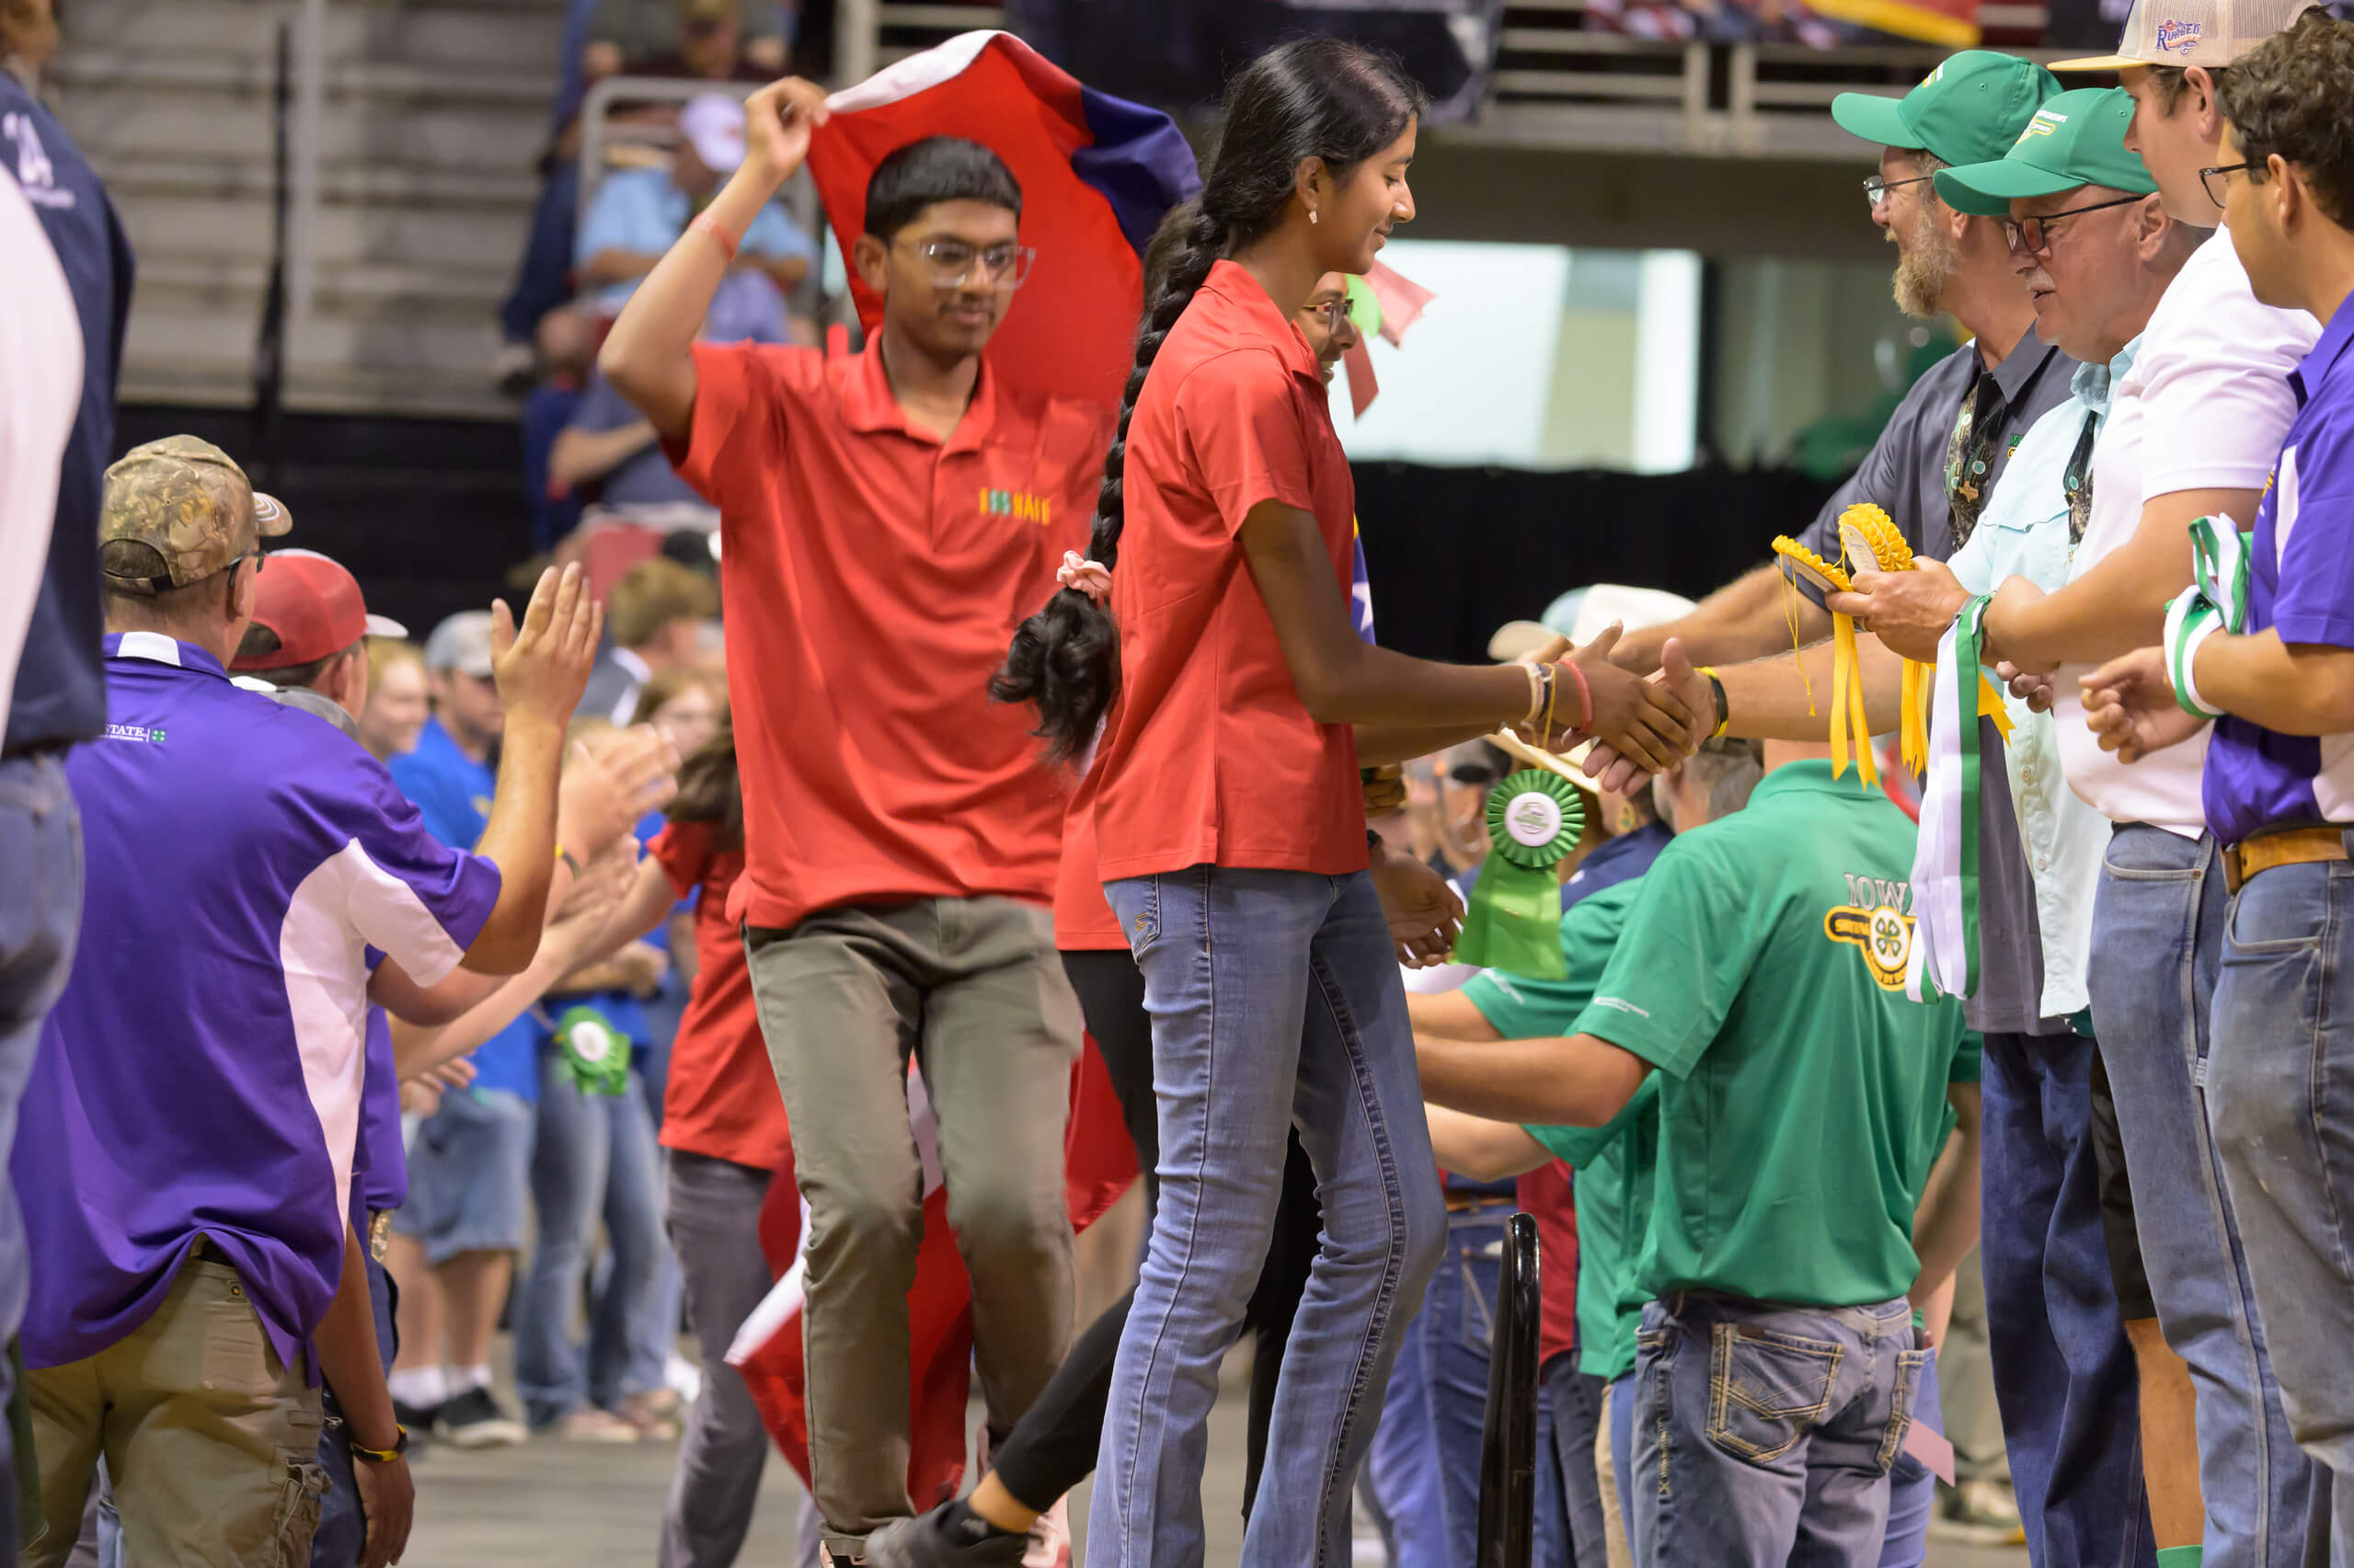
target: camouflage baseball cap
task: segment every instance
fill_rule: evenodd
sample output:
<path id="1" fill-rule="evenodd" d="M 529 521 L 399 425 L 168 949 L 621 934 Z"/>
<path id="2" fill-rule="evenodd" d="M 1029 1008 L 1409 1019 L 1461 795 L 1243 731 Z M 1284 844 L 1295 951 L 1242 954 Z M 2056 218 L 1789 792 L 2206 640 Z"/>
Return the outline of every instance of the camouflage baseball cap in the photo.
<path id="1" fill-rule="evenodd" d="M 276 498 L 255 491 L 243 469 L 216 445 L 182 434 L 150 442 L 132 450 L 105 472 L 100 530 L 101 565 L 109 587 L 117 592 L 152 595 L 195 583 L 230 567 L 249 551 L 246 524 L 262 538 L 284 535 L 292 526 L 291 515 Z"/>

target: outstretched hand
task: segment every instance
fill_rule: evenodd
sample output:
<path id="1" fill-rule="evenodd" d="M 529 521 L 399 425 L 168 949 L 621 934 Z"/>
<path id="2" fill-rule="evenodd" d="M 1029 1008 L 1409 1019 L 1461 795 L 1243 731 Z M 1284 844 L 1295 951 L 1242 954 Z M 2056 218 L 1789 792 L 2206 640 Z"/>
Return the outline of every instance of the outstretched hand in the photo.
<path id="1" fill-rule="evenodd" d="M 550 567 L 538 578 L 519 628 L 504 599 L 492 604 L 491 650 L 494 681 L 510 722 L 520 719 L 562 729 L 569 723 L 596 658 L 603 623 L 603 606 L 591 594 L 583 567 L 577 561 L 559 571 Z"/>
<path id="2" fill-rule="evenodd" d="M 1673 767 L 1690 750 L 1687 739 L 1694 718 L 1692 709 L 1666 683 L 1637 676 L 1613 663 L 1609 656 L 1623 634 L 1623 624 L 1616 623 L 1570 656 L 1590 697 L 1590 708 L 1582 726 L 1541 738 L 1540 743 L 1553 748 L 1577 734 L 1588 735 L 1652 773 Z"/>
<path id="3" fill-rule="evenodd" d="M 2103 750 L 2117 752 L 2122 761 L 2132 763 L 2153 752 L 2191 738 L 2207 722 L 2183 709 L 2176 702 L 2166 669 L 2165 649 L 2152 646 L 2121 657 L 2081 678 L 2087 726 L 2095 732 Z"/>
<path id="4" fill-rule="evenodd" d="M 1646 680 L 1675 695 L 1690 716 L 1680 747 L 1669 767 L 1677 765 L 1712 734 L 1716 727 L 1715 693 L 1707 677 L 1691 663 L 1680 638 L 1670 637 L 1661 647 L 1661 667 Z M 1597 738 L 1585 758 L 1582 770 L 1606 792 L 1624 795 L 1668 768 L 1654 767 L 1625 753 L 1604 738 Z"/>

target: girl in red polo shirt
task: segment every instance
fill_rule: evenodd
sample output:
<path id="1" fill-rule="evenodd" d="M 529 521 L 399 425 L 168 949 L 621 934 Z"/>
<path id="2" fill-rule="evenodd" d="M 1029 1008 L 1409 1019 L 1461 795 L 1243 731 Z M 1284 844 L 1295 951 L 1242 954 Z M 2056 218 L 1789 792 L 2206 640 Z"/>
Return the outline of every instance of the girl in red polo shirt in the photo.
<path id="1" fill-rule="evenodd" d="M 1098 872 L 1143 974 L 1152 1024 L 1162 1185 L 1153 1237 L 1114 1369 L 1089 1538 L 1092 1562 L 1124 1568 L 1199 1563 L 1203 1554 L 1199 1485 L 1217 1368 L 1266 1255 L 1290 1128 L 1295 1125 L 1320 1182 L 1324 1236 L 1284 1360 L 1266 1473 L 1241 1555 L 1246 1568 L 1339 1564 L 1349 1552 L 1349 1501 L 1401 1326 L 1437 1261 L 1444 1229 L 1396 962 L 1370 877 L 1359 770 L 1508 725 L 1622 737 L 1650 762 L 1667 762 L 1689 718 L 1669 697 L 1607 664 L 1608 637 L 1556 665 L 1467 668 L 1421 661 L 1360 641 L 1349 612 L 1354 493 L 1312 352 L 1290 319 L 1326 271 L 1365 272 L 1391 226 L 1414 215 L 1407 178 L 1422 94 L 1386 56 L 1328 38 L 1290 43 L 1253 62 L 1230 86 L 1223 132 L 1166 279 L 1148 303 L 1086 559 L 1067 565 L 1064 589 L 1019 633 L 993 691 L 1037 705 L 1051 755 L 1074 756 L 1106 719 L 1095 768 Z"/>

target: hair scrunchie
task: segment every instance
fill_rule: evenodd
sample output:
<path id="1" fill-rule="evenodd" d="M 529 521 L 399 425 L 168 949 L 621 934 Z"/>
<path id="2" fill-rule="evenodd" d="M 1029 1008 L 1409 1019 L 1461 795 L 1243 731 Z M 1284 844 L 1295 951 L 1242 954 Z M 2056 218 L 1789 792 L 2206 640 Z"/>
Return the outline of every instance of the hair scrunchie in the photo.
<path id="1" fill-rule="evenodd" d="M 1076 589 L 1099 605 L 1107 600 L 1111 589 L 1110 570 L 1101 563 L 1083 557 L 1077 551 L 1066 551 L 1056 577 L 1061 588 Z"/>

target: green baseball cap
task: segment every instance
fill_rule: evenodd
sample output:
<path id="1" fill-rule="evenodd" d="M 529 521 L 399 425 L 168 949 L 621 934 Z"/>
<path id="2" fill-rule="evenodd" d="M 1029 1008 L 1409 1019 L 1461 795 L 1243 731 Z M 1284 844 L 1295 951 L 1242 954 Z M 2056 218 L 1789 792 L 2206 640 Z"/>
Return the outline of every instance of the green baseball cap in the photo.
<path id="1" fill-rule="evenodd" d="M 2088 185 L 2108 187 L 2128 194 L 2148 194 L 2157 187 L 2140 157 L 2123 145 L 2135 111 L 2132 97 L 2124 88 L 2083 88 L 2062 93 L 2038 109 L 2012 148 L 1999 159 L 1938 171 L 1935 184 L 1939 196 L 1955 210 L 1976 216 L 2007 216 L 2011 200 L 2055 194 Z"/>
<path id="2" fill-rule="evenodd" d="M 1905 150 L 1925 151 L 1949 165 L 1975 164 L 2001 157 L 2020 134 L 2038 107 L 2061 91 L 2058 80 L 2046 69 L 2022 58 L 1990 51 L 1969 49 L 1950 56 L 1900 99 L 1866 93 L 1843 93 L 1832 100 L 1832 117 L 1840 127 L 1865 141 Z"/>

